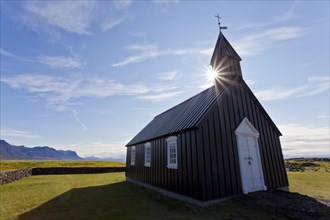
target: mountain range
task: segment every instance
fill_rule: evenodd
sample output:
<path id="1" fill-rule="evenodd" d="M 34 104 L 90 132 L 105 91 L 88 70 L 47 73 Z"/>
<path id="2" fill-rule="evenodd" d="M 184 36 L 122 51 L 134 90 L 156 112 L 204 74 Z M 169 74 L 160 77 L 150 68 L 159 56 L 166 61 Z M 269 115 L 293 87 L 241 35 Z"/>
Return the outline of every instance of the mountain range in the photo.
<path id="1" fill-rule="evenodd" d="M 46 146 L 39 146 L 30 148 L 23 146 L 18 146 L 12 145 L 8 143 L 4 140 L 0 140 L 0 159 L 13 160 L 27 159 L 44 160 L 54 159 L 55 160 L 79 160 L 83 159 L 79 157 L 75 151 L 67 150 L 66 151 L 62 150 L 57 150 L 53 148 Z"/>

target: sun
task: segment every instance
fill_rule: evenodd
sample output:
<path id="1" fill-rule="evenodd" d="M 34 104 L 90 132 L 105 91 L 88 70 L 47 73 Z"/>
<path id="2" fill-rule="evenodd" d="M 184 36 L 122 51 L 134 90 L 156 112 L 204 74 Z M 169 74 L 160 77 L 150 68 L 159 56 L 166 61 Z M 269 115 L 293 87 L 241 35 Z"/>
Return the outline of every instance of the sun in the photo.
<path id="1" fill-rule="evenodd" d="M 209 82 L 214 82 L 216 79 L 218 75 L 218 72 L 215 70 L 210 66 L 209 66 L 207 70 L 207 78 Z"/>

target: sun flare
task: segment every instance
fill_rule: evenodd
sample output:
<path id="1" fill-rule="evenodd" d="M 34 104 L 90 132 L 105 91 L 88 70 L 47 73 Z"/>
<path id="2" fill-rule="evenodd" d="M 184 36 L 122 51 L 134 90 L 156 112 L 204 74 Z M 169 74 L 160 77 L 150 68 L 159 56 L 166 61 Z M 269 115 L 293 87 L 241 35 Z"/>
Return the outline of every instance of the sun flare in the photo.
<path id="1" fill-rule="evenodd" d="M 207 74 L 207 78 L 209 82 L 214 82 L 218 75 L 218 72 L 215 70 L 210 66 L 209 68 L 208 66 Z"/>

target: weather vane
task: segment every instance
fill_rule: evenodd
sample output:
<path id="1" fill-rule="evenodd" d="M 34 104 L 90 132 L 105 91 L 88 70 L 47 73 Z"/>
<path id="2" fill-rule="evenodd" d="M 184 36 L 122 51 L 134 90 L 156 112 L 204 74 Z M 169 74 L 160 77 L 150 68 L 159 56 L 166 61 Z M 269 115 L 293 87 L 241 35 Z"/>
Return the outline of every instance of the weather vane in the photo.
<path id="1" fill-rule="evenodd" d="M 218 13 L 217 15 L 214 16 L 218 19 L 219 32 L 221 32 L 222 29 L 227 29 L 227 26 L 221 26 L 220 23 L 220 19 L 222 19 L 219 15 Z"/>

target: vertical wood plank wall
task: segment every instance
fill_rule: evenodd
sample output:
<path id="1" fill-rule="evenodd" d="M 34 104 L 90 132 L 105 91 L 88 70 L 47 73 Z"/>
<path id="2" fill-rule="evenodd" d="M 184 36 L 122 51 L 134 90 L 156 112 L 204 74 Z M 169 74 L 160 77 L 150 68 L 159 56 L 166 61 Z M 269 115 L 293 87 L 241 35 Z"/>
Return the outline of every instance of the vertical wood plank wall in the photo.
<path id="1" fill-rule="evenodd" d="M 192 130 L 177 135 L 178 139 L 178 143 L 177 147 L 178 153 L 178 169 L 167 169 L 167 158 L 166 139 L 162 138 L 151 141 L 151 167 L 144 167 L 144 144 L 135 145 L 136 149 L 136 160 L 134 166 L 130 165 L 131 151 L 131 147 L 127 147 L 126 176 L 134 179 L 148 183 L 152 185 L 195 198 L 200 199 L 203 192 L 201 192 L 199 184 L 199 174 L 204 178 L 204 170 L 199 170 L 199 166 L 198 157 L 196 131 Z"/>
<path id="2" fill-rule="evenodd" d="M 242 192 L 236 137 L 234 132 L 242 120 L 246 117 L 260 133 L 259 141 L 261 161 L 263 168 L 265 183 L 269 189 L 288 186 L 288 182 L 284 164 L 283 156 L 278 135 L 275 131 L 254 97 L 252 93 L 247 92 L 243 85 L 240 84 L 227 91 L 227 94 L 222 95 L 218 101 L 217 105 L 213 106 L 201 122 L 199 129 L 183 132 L 177 135 L 178 139 L 178 169 L 167 169 L 167 162 L 166 139 L 162 138 L 151 141 L 151 167 L 144 167 L 144 144 L 140 144 L 136 145 L 136 161 L 134 166 L 130 165 L 131 151 L 129 146 L 127 149 L 126 176 L 146 183 L 201 200 L 208 200 L 220 198 L 238 194 Z"/>

